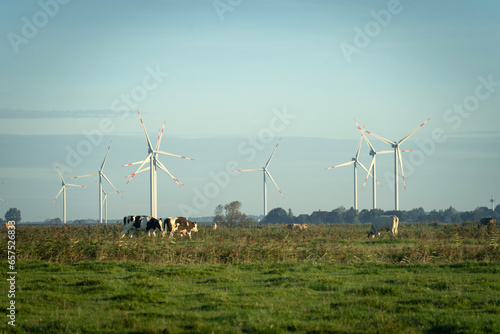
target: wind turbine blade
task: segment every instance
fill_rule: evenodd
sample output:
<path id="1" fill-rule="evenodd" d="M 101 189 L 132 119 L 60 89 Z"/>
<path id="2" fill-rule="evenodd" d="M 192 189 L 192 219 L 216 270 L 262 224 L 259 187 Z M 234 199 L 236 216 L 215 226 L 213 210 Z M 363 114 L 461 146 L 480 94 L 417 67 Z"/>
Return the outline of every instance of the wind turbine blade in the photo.
<path id="1" fill-rule="evenodd" d="M 181 182 L 170 173 L 160 161 L 157 161 L 158 165 L 157 166 L 162 170 L 168 174 L 179 186 L 180 187 L 184 186 L 185 185 Z"/>
<path id="2" fill-rule="evenodd" d="M 182 156 L 173 154 L 161 151 L 154 151 L 154 153 L 170 156 L 172 156 L 184 159 L 191 160 L 195 160 L 184 156 Z"/>
<path id="3" fill-rule="evenodd" d="M 327 170 L 332 169 L 338 167 L 346 166 L 354 163 L 355 161 L 356 160 L 351 160 L 351 161 L 338 165 L 326 168 L 324 169 Z"/>
<path id="4" fill-rule="evenodd" d="M 128 184 L 136 174 L 138 174 L 139 171 L 148 160 L 152 154 L 151 152 L 147 157 L 142 163 L 136 171 L 137 172 L 132 173 L 129 180 L 128 180 L 126 184 Z"/>
<path id="5" fill-rule="evenodd" d="M 135 173 L 132 173 L 134 174 L 138 174 L 145 171 L 149 170 L 151 168 L 148 166 L 143 169 Z M 128 175 L 123 178 L 128 178 L 132 176 L 133 175 L 131 174 Z"/>
<path id="6" fill-rule="evenodd" d="M 7 203 L 7 201 L 3 199 L 0 198 L 0 201 L 2 201 L 6 203 Z"/>
<path id="7" fill-rule="evenodd" d="M 84 188 L 88 188 L 89 187 L 79 185 L 71 184 L 66 184 L 66 186 L 71 186 Z"/>
<path id="8" fill-rule="evenodd" d="M 102 175 L 105 179 L 113 188 L 118 194 L 119 192 L 107 177 L 106 175 L 102 174 Z"/>
<path id="9" fill-rule="evenodd" d="M 401 155 L 401 152 L 398 147 L 397 150 L 399 158 L 400 165 L 401 169 L 401 173 L 403 181 L 404 186 L 404 190 L 406 190 L 405 179 L 403 167 L 403 163 Z"/>
<path id="10" fill-rule="evenodd" d="M 143 161 L 140 161 L 136 162 L 123 165 L 120 167 L 124 167 L 134 165 L 143 163 Z"/>
<path id="11" fill-rule="evenodd" d="M 140 110 L 137 110 L 138 116 L 139 114 L 141 124 L 143 128 L 147 141 L 149 149 L 152 151 L 153 151 L 152 145 L 146 130 L 145 127 L 144 123 L 142 119 L 142 117 L 139 111 Z"/>
<path id="12" fill-rule="evenodd" d="M 280 137 L 271 155 L 264 168 L 265 169 L 267 168 L 271 161 L 279 144 L 280 140 L 281 142 L 281 137 Z"/>
<path id="13" fill-rule="evenodd" d="M 408 134 L 399 141 L 398 144 L 399 145 L 401 144 L 406 140 L 418 130 L 428 122 L 431 118 L 428 118 L 426 121 L 421 124 L 415 129 Z"/>
<path id="14" fill-rule="evenodd" d="M 64 179 L 60 170 L 56 162 L 54 162 L 54 163 L 56 167 L 56 169 L 60 177 L 62 182 L 64 183 Z"/>
<path id="15" fill-rule="evenodd" d="M 99 174 L 99 172 L 95 172 L 95 173 L 88 174 L 74 177 L 67 179 L 69 180 L 73 179 L 86 177 L 95 175 Z"/>
<path id="16" fill-rule="evenodd" d="M 367 182 L 368 178 L 371 174 L 371 171 L 375 162 L 375 154 L 372 158 L 371 165 L 370 163 L 370 168 L 368 169 L 368 173 L 365 179 L 363 184 L 362 189 L 363 190 Z"/>
<path id="17" fill-rule="evenodd" d="M 105 157 L 101 166 L 100 171 L 102 171 L 106 162 L 107 158 L 110 148 L 112 142 L 111 140 L 107 150 Z"/>
<path id="18" fill-rule="evenodd" d="M 373 177 L 374 176 L 370 173 L 372 172 L 367 169 L 366 168 L 361 162 L 357 161 L 357 162 L 368 174 L 368 175 Z M 382 185 L 377 181 L 379 180 L 375 179 L 376 183 L 379 184 L 380 187 Z M 366 180 L 365 181 L 366 183 Z"/>
<path id="19" fill-rule="evenodd" d="M 269 172 L 270 171 L 265 170 L 264 172 L 267 174 L 278 190 L 280 194 L 281 194 L 283 198 L 285 198 L 282 192 L 279 188 L 275 181 L 274 180 Z"/>
<path id="20" fill-rule="evenodd" d="M 356 161 L 357 160 L 359 156 L 361 146 L 363 138 L 363 134 L 362 132 L 361 136 L 357 149 L 355 157 Z"/>
<path id="21" fill-rule="evenodd" d="M 65 187 L 66 186 L 63 186 L 58 193 L 52 202 L 51 205 L 54 203 L 61 193 Z"/>
<path id="22" fill-rule="evenodd" d="M 380 136 L 370 132 L 366 130 L 363 130 L 367 133 L 373 136 L 386 143 L 390 145 L 396 145 L 396 143 Z"/>
<path id="23" fill-rule="evenodd" d="M 259 168 L 261 169 L 246 169 L 236 170 L 232 170 L 232 172 L 239 172 L 254 171 L 262 171 L 266 170 L 263 168 Z"/>
<path id="24" fill-rule="evenodd" d="M 157 140 L 157 144 L 155 150 L 156 151 L 158 151 L 160 146 L 161 141 L 164 130 L 165 125 L 166 121 L 164 121 L 162 128 L 160 130 Z"/>
<path id="25" fill-rule="evenodd" d="M 391 150 L 389 150 L 385 151 L 375 152 L 378 154 L 387 154 L 391 153 L 391 154 L 395 152 Z"/>

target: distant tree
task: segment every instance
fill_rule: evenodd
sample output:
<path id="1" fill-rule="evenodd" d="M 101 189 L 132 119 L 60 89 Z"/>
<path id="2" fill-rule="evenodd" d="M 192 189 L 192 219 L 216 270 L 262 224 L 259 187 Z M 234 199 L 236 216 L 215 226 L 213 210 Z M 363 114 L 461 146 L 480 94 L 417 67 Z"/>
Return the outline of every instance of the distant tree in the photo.
<path id="1" fill-rule="evenodd" d="M 3 224 L 5 222 L 0 216 L 0 224 Z"/>
<path id="2" fill-rule="evenodd" d="M 366 223 L 371 221 L 371 215 L 370 210 L 364 209 L 359 213 L 358 218 L 359 216 L 359 221 L 363 223 Z"/>
<path id="3" fill-rule="evenodd" d="M 344 222 L 347 223 L 359 223 L 358 214 L 357 210 L 352 207 L 344 212 Z"/>
<path id="4" fill-rule="evenodd" d="M 460 215 L 456 209 L 451 206 L 449 208 L 444 211 L 445 218 L 445 222 L 461 222 Z"/>
<path id="5" fill-rule="evenodd" d="M 6 212 L 5 216 L 5 220 L 8 221 L 14 221 L 17 223 L 21 222 L 21 212 L 19 209 L 15 208 L 11 208 Z"/>
<path id="6" fill-rule="evenodd" d="M 421 207 L 410 210 L 408 213 L 408 221 L 415 222 L 426 222 L 427 220 L 427 216 L 424 209 Z"/>
<path id="7" fill-rule="evenodd" d="M 284 209 L 280 208 L 275 208 L 270 211 L 264 218 L 262 222 L 264 224 L 274 224 L 289 223 L 291 220 L 289 214 Z M 291 212 L 291 210 L 288 211 Z M 293 214 L 292 217 L 293 219 Z"/>
<path id="8" fill-rule="evenodd" d="M 240 201 L 234 201 L 230 203 L 223 206 L 219 205 L 215 208 L 214 213 L 214 222 L 218 223 L 223 226 L 232 227 L 240 226 L 247 220 L 247 216 L 240 211 L 242 205 Z"/>

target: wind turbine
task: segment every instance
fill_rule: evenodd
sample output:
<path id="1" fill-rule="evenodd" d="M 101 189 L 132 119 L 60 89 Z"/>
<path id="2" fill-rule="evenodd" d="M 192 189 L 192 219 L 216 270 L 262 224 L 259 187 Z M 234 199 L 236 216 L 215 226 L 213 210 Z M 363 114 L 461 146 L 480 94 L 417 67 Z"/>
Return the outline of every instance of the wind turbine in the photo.
<path id="1" fill-rule="evenodd" d="M 369 140 L 367 136 L 364 135 L 364 128 L 362 129 L 359 125 L 355 119 L 354 118 L 355 124 L 356 122 L 357 127 L 370 149 L 370 153 L 369 153 L 372 157 L 370 167 L 368 170 L 369 173 L 371 172 L 373 167 L 373 173 L 372 177 L 373 181 L 373 209 L 376 209 L 376 155 L 379 154 L 386 154 L 391 153 L 393 152 L 389 150 L 385 151 L 376 151 L 373 146 Z M 366 184 L 367 180 L 370 175 L 370 174 L 367 174 L 362 189 L 363 190 Z M 404 152 L 410 152 L 413 150 L 401 150 L 402 154 Z M 380 183 L 379 184 L 381 187 Z"/>
<path id="2" fill-rule="evenodd" d="M 116 192 L 108 193 L 103 189 L 102 191 L 104 195 L 103 200 L 103 201 L 105 208 L 105 221 L 107 224 L 108 219 L 107 216 L 107 199 L 108 195 L 112 195 Z M 120 193 L 124 191 L 122 191 L 118 193 L 121 197 L 121 195 Z"/>
<path id="3" fill-rule="evenodd" d="M 69 179 L 73 179 L 80 178 L 96 175 L 99 175 L 99 221 L 102 225 L 103 216 L 102 214 L 103 208 L 103 200 L 104 202 L 102 195 L 103 192 L 102 181 L 103 178 L 115 189 L 118 194 L 120 194 L 119 192 L 110 181 L 103 172 L 103 171 L 107 158 L 110 148 L 111 142 L 111 140 L 103 161 L 100 168 L 97 172 L 80 176 L 77 176 Z"/>
<path id="4" fill-rule="evenodd" d="M 148 148 L 148 155 L 144 160 L 124 165 L 122 167 L 133 165 L 140 164 L 139 168 L 133 173 L 125 177 L 130 177 L 127 184 L 132 180 L 134 176 L 149 169 L 150 171 L 150 208 L 151 216 L 157 217 L 157 180 L 156 167 L 162 170 L 166 173 L 181 187 L 184 185 L 168 171 L 158 158 L 158 154 L 166 155 L 189 160 L 195 160 L 190 158 L 161 151 L 159 151 L 161 140 L 164 131 L 165 121 L 159 133 L 157 143 L 155 148 L 153 148 L 139 111 L 137 111 L 146 137 Z M 149 167 L 143 167 L 149 159 Z"/>
<path id="5" fill-rule="evenodd" d="M 280 137 L 272 153 L 265 166 L 261 168 L 255 169 L 251 169 L 233 170 L 233 172 L 257 171 L 262 171 L 263 173 L 263 179 L 264 201 L 264 216 L 268 215 L 267 214 L 267 193 L 266 178 L 266 174 L 267 174 L 276 187 L 279 192 L 282 196 L 284 199 L 284 196 L 282 192 L 279 188 L 277 184 L 272 177 L 270 173 L 267 169 L 273 157 L 281 139 Z"/>
<path id="6" fill-rule="evenodd" d="M 371 175 L 370 173 L 362 163 L 358 160 L 361 146 L 363 138 L 363 134 L 362 133 L 357 149 L 355 157 L 353 157 L 351 161 L 338 165 L 337 165 L 330 167 L 324 169 L 326 170 L 333 169 L 333 168 L 345 166 L 353 164 L 354 166 L 354 209 L 356 210 L 358 209 L 357 192 L 357 167 L 358 163 L 369 175 Z"/>
<path id="7" fill-rule="evenodd" d="M 88 188 L 85 186 L 70 184 L 66 183 L 63 177 L 57 164 L 56 162 L 55 164 L 56 168 L 60 178 L 61 179 L 62 187 L 56 196 L 51 204 L 52 205 L 56 200 L 62 192 L 63 194 L 63 223 L 66 224 L 66 187 L 69 186 L 79 187 L 84 188 Z"/>
<path id="8" fill-rule="evenodd" d="M 394 149 L 394 162 L 395 184 L 395 210 L 399 210 L 399 202 L 398 181 L 398 161 L 401 168 L 401 172 L 404 185 L 404 189 L 406 190 L 405 179 L 404 175 L 403 164 L 401 156 L 401 149 L 398 147 L 432 118 L 428 118 L 426 121 L 421 124 L 415 129 L 409 133 L 397 142 L 389 140 L 366 130 L 364 131 L 367 133 L 392 146 Z"/>
<path id="9" fill-rule="evenodd" d="M 496 210 L 495 209 L 494 206 L 495 200 L 493 196 L 493 194 L 490 200 L 492 207 L 492 211 Z"/>

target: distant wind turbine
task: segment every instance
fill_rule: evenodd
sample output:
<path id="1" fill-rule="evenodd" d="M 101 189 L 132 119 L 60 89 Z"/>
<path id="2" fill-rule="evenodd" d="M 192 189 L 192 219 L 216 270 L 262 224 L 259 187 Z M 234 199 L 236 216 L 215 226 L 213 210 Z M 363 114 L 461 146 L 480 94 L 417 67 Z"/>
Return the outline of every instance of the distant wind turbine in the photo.
<path id="1" fill-rule="evenodd" d="M 102 225 L 103 217 L 103 201 L 104 201 L 102 196 L 103 190 L 102 182 L 102 178 L 104 178 L 119 195 L 120 193 L 106 176 L 103 172 L 104 167 L 106 162 L 109 151 L 110 150 L 111 142 L 110 143 L 106 153 L 103 161 L 100 168 L 97 172 L 89 174 L 78 176 L 69 179 L 73 179 L 86 177 L 95 175 L 99 175 L 99 221 Z"/>
<path id="2" fill-rule="evenodd" d="M 389 140 L 366 130 L 364 131 L 367 133 L 392 146 L 394 149 L 394 163 L 395 185 L 395 210 L 399 210 L 399 202 L 398 181 L 398 160 L 401 170 L 401 172 L 404 185 L 404 189 L 406 190 L 405 180 L 403 166 L 403 162 L 401 156 L 401 151 L 399 147 L 405 141 L 432 118 L 428 118 L 426 121 L 421 124 L 415 129 L 409 133 L 397 142 Z"/>
<path id="3" fill-rule="evenodd" d="M 70 184 L 66 183 L 63 177 L 57 164 L 58 163 L 55 163 L 56 169 L 61 180 L 62 186 L 62 187 L 56 196 L 51 204 L 52 205 L 56 200 L 62 192 L 63 194 L 63 223 L 66 224 L 66 187 L 69 186 L 85 188 L 87 188 L 87 187 L 79 185 Z"/>
<path id="4" fill-rule="evenodd" d="M 158 154 L 166 155 L 189 160 L 195 160 L 187 157 L 159 151 L 161 140 L 165 125 L 165 121 L 159 133 L 157 143 L 155 148 L 153 148 L 139 111 L 137 111 L 146 137 L 148 148 L 148 155 L 144 160 L 124 165 L 122 167 L 133 165 L 140 164 L 139 168 L 133 173 L 125 177 L 129 177 L 127 184 L 131 181 L 134 176 L 149 169 L 150 171 L 150 208 L 151 216 L 157 218 L 157 180 L 156 167 L 162 170 L 166 173 L 181 187 L 184 185 L 168 171 L 158 158 Z M 149 167 L 143 167 L 149 160 Z"/>
<path id="5" fill-rule="evenodd" d="M 267 174 L 276 187 L 279 192 L 282 196 L 284 199 L 284 196 L 282 192 L 279 188 L 277 184 L 272 177 L 270 173 L 267 169 L 273 157 L 281 139 L 282 138 L 280 138 L 273 151 L 265 166 L 261 168 L 255 169 L 251 169 L 233 170 L 233 172 L 257 171 L 262 171 L 263 173 L 263 178 L 264 200 L 264 216 L 268 215 L 267 214 L 267 193 L 266 178 L 266 174 Z"/>
<path id="6" fill-rule="evenodd" d="M 104 205 L 105 209 L 105 221 L 107 224 L 108 220 L 108 216 L 107 203 L 107 199 L 108 195 L 112 195 L 117 193 L 114 193 L 116 192 L 108 193 L 103 189 L 102 191 L 104 195 L 103 200 Z M 123 191 L 121 191 L 117 194 L 120 194 L 120 197 Z"/>
<path id="7" fill-rule="evenodd" d="M 393 152 L 389 150 L 385 151 L 376 151 L 373 146 L 369 140 L 367 136 L 364 135 L 364 128 L 361 128 L 355 119 L 354 120 L 364 139 L 370 149 L 370 153 L 369 153 L 372 157 L 371 163 L 369 169 L 368 168 L 368 173 L 365 179 L 362 189 L 363 190 L 366 184 L 367 180 L 370 175 L 369 173 L 373 171 L 372 179 L 373 181 L 373 209 L 376 209 L 376 155 L 379 154 L 386 154 L 391 153 Z M 410 152 L 413 150 L 401 150 L 401 152 Z"/>
<path id="8" fill-rule="evenodd" d="M 356 157 L 353 157 L 351 161 L 330 167 L 324 169 L 326 170 L 349 165 L 353 164 L 354 166 L 354 209 L 356 210 L 358 209 L 357 192 L 357 167 L 358 163 L 369 175 L 371 175 L 369 171 L 366 168 L 359 160 L 359 155 L 363 138 L 363 133 L 362 135 L 359 142 L 355 156 Z"/>

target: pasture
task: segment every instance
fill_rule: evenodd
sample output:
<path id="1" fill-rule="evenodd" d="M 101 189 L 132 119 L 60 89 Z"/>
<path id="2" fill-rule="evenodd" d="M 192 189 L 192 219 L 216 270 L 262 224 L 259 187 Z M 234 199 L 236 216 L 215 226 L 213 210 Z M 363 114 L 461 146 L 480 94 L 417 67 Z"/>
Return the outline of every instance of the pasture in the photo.
<path id="1" fill-rule="evenodd" d="M 149 238 L 144 233 L 131 238 L 120 239 L 121 225 L 41 227 L 16 226 L 17 273 L 17 305 L 16 328 L 2 324 L 5 332 L 86 332 L 245 333 L 324 332 L 347 333 L 500 333 L 500 259 L 499 234 L 494 226 L 480 229 L 473 223 L 451 224 L 400 224 L 399 235 L 394 238 L 385 233 L 380 239 L 367 239 L 368 224 L 312 225 L 306 230 L 290 230 L 280 226 L 267 226 L 261 229 L 224 229 L 212 230 L 201 227 L 191 241 L 181 238 Z M 7 238 L 1 238 L 0 254 L 6 259 Z M 2 272 L 7 272 L 7 265 L 2 261 Z"/>

